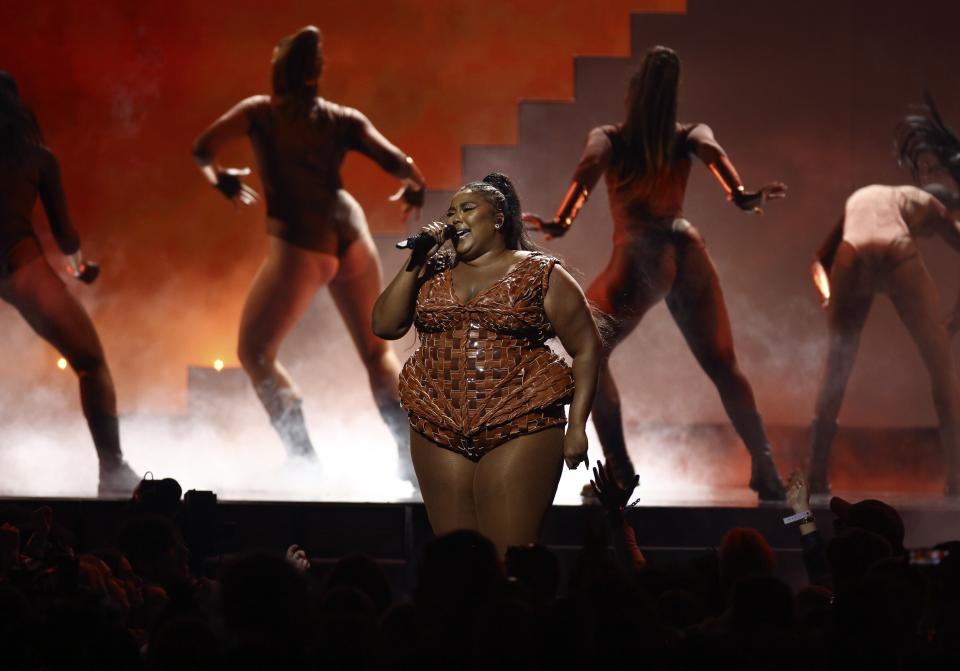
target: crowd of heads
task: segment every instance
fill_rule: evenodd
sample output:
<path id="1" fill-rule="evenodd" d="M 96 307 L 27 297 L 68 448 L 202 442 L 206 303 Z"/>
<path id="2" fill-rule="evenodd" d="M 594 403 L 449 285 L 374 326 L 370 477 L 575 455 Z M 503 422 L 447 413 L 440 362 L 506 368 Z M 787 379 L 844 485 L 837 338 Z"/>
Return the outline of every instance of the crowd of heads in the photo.
<path id="1" fill-rule="evenodd" d="M 59 525 L 49 507 L 30 512 L 5 508 L 0 533 L 0 646 L 3 669 L 539 669 L 608 669 L 616 665 L 650 669 L 911 669 L 952 668 L 960 657 L 960 542 L 948 543 L 920 555 L 904 550 L 904 525 L 894 509 L 876 500 L 850 504 L 837 499 L 832 507 L 835 533 L 819 550 L 825 562 L 799 589 L 781 579 L 775 552 L 760 532 L 750 528 L 727 529 L 717 549 L 674 561 L 624 562 L 610 546 L 617 527 L 600 509 L 588 509 L 589 531 L 572 567 L 546 546 L 514 547 L 502 558 L 488 538 L 466 529 L 431 540 L 420 550 L 408 595 L 396 590 L 378 560 L 350 553 L 333 562 L 311 562 L 304 550 L 243 551 L 197 563 L 189 557 L 189 522 L 175 481 L 161 481 L 130 503 L 113 545 L 82 550 L 73 532 Z"/>

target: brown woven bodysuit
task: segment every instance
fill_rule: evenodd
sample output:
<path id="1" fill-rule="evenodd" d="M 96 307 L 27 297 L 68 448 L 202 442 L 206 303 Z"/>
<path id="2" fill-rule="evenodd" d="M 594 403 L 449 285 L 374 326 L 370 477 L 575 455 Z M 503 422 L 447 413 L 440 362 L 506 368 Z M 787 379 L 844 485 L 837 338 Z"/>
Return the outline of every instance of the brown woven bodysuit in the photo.
<path id="1" fill-rule="evenodd" d="M 421 287 L 416 303 L 415 324 L 421 344 L 404 366 L 400 378 L 400 404 L 408 411 L 412 428 L 430 440 L 475 461 L 494 448 L 515 437 L 566 423 L 563 405 L 572 399 L 574 384 L 570 368 L 544 344 L 554 334 L 544 310 L 543 301 L 556 259 L 535 253 L 519 261 L 509 273 L 462 305 L 454 295 L 450 268 L 436 274 Z"/>

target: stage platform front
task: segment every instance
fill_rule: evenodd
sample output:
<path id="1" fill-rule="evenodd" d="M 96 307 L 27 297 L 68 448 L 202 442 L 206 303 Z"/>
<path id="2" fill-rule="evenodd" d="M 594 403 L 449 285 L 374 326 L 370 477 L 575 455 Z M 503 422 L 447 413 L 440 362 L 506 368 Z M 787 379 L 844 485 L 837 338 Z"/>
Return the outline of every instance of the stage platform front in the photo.
<path id="1" fill-rule="evenodd" d="M 379 560 L 398 593 L 409 593 L 414 577 L 416 558 L 432 535 L 422 503 L 358 503 L 263 501 L 227 501 L 218 503 L 212 520 L 207 561 L 208 570 L 214 570 L 220 559 L 254 548 L 280 552 L 294 543 L 303 546 L 320 572 L 344 555 L 360 552 Z M 639 543 L 651 562 L 673 562 L 716 551 L 725 532 L 734 527 L 752 527 L 762 532 L 777 553 L 779 575 L 796 588 L 805 583 L 796 528 L 781 524 L 787 509 L 774 505 L 759 505 L 749 490 L 726 490 L 725 496 L 707 501 L 677 501 L 671 505 L 638 506 L 628 510 L 628 519 L 637 533 Z M 128 512 L 127 502 L 90 499 L 7 498 L 0 500 L 0 521 L 24 522 L 35 507 L 51 505 L 56 523 L 72 533 L 77 551 L 91 550 L 112 543 Z M 960 504 L 940 497 L 886 492 L 838 492 L 850 501 L 877 497 L 896 506 L 905 521 L 907 547 L 927 547 L 946 540 L 960 538 Z M 568 574 L 586 538 L 595 538 L 603 524 L 601 512 L 594 506 L 555 505 L 547 516 L 542 541 L 558 555 L 563 573 Z M 832 516 L 824 500 L 813 506 L 823 535 L 832 536 Z"/>

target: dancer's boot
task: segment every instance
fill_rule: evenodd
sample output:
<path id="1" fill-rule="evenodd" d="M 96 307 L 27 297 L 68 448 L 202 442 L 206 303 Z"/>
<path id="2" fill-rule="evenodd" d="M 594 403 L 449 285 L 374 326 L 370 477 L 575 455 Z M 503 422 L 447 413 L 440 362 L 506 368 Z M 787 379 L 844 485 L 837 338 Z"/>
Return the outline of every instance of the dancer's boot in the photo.
<path id="1" fill-rule="evenodd" d="M 830 452 L 838 427 L 837 422 L 822 419 L 817 416 L 811 424 L 810 451 L 807 473 L 807 482 L 808 492 L 812 495 L 825 495 L 830 493 L 831 487 L 828 478 L 828 465 Z"/>
<path id="2" fill-rule="evenodd" d="M 760 501 L 783 501 L 786 497 L 786 488 L 778 474 L 761 416 L 754 411 L 750 411 L 733 418 L 734 427 L 744 442 L 751 457 L 751 475 L 748 487 L 757 492 Z"/>

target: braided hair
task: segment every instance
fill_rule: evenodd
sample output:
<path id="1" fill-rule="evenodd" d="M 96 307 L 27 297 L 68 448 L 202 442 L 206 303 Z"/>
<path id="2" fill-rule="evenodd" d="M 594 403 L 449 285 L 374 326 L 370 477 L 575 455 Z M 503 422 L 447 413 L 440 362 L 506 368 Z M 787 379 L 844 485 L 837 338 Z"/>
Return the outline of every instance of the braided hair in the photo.
<path id="1" fill-rule="evenodd" d="M 957 184 L 960 185 L 960 139 L 954 131 L 945 124 L 929 91 L 924 91 L 925 104 L 923 113 L 906 116 L 897 126 L 896 135 L 896 148 L 898 163 L 910 169 L 914 179 L 920 181 L 922 169 L 921 156 L 931 155 L 942 169 L 948 172 Z"/>
<path id="2" fill-rule="evenodd" d="M 496 212 L 503 214 L 504 219 L 502 231 L 507 249 L 531 251 L 540 251 L 539 247 L 533 242 L 527 234 L 521 218 L 521 209 L 518 195 L 512 181 L 505 174 L 494 172 L 489 174 L 480 181 L 476 181 L 465 184 L 461 189 L 472 191 L 479 194 L 493 207 Z"/>

